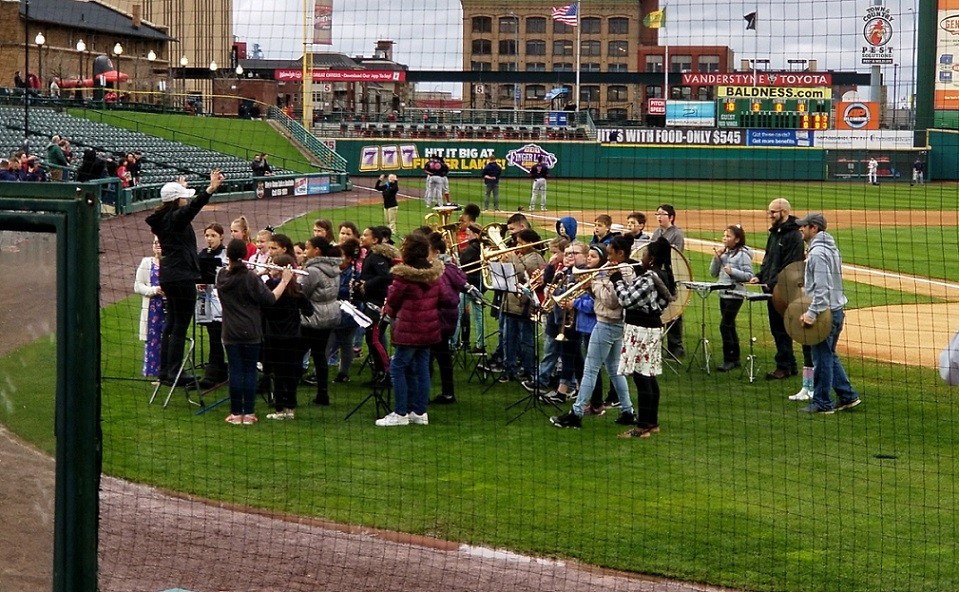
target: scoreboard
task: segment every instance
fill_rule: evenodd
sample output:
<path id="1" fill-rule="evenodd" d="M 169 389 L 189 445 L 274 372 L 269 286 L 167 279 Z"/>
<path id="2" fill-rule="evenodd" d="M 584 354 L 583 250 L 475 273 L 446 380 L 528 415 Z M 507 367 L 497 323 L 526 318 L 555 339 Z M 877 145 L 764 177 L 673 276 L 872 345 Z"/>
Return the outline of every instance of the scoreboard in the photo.
<path id="1" fill-rule="evenodd" d="M 717 100 L 717 123 L 720 128 L 792 129 L 809 130 L 830 130 L 830 115 L 833 101 L 826 99 L 781 99 L 759 98 L 726 98 Z"/>

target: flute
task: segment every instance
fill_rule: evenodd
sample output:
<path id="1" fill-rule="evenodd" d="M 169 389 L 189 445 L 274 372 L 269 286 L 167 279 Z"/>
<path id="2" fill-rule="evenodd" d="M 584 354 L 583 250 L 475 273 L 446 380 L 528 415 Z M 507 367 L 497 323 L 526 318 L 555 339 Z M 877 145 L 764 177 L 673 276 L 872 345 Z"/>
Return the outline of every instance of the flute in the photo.
<path id="1" fill-rule="evenodd" d="M 250 261 L 246 261 L 246 265 L 267 269 L 279 271 L 283 271 L 287 268 L 276 265 L 268 263 L 262 263 Z M 290 269 L 295 275 L 308 276 L 308 272 L 303 270 L 297 269 Z"/>

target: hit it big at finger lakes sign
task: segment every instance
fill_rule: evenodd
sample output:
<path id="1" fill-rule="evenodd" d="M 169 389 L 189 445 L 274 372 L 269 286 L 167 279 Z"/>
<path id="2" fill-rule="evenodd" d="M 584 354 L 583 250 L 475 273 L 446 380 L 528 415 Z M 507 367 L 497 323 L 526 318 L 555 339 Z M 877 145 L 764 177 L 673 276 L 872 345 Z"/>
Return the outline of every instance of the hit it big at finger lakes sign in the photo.
<path id="1" fill-rule="evenodd" d="M 502 167 L 514 166 L 528 173 L 541 155 L 547 167 L 554 168 L 558 161 L 556 155 L 535 144 L 529 144 L 509 151 L 504 155 L 498 153 L 497 149 L 490 147 L 440 146 L 423 147 L 422 153 L 416 143 L 402 143 L 400 144 L 379 144 L 365 145 L 360 148 L 358 171 L 366 172 L 412 170 L 422 170 L 429 158 L 441 156 L 451 172 L 464 172 L 479 173 L 487 164 L 489 157 L 493 156 Z"/>

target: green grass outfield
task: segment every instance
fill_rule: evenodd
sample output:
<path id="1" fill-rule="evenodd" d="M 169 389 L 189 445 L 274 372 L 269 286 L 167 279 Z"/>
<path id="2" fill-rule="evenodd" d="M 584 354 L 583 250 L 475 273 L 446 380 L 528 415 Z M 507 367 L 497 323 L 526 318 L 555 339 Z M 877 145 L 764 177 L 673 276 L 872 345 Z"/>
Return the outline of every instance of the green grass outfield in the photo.
<path id="1" fill-rule="evenodd" d="M 223 423 L 224 407 L 198 417 L 177 393 L 169 409 L 147 405 L 150 383 L 138 379 L 142 347 L 135 337 L 140 298 L 130 297 L 102 312 L 104 472 L 125 479 L 241 505 L 561 558 L 572 558 L 600 566 L 756 590 L 810 591 L 949 590 L 959 586 L 956 558 L 957 409 L 952 394 L 931 370 L 850 358 L 844 361 L 865 403 L 854 411 L 823 417 L 804 417 L 785 396 L 798 390 L 798 381 L 749 383 L 739 372 L 706 376 L 696 365 L 667 370 L 662 377 L 661 433 L 646 441 L 618 441 L 617 411 L 585 420 L 583 430 L 557 430 L 535 409 L 509 424 L 519 411 L 504 408 L 525 394 L 517 384 L 486 386 L 470 381 L 469 359 L 457 366 L 457 405 L 430 407 L 430 427 L 375 428 L 370 405 L 346 422 L 343 418 L 368 392 L 360 384 L 369 370 L 346 385 L 331 384 L 331 408 L 310 407 L 310 389 L 302 386 L 297 420 L 239 428 Z M 561 182 L 550 188 L 557 207 L 588 199 L 579 209 L 652 209 L 666 199 L 689 209 L 729 207 L 764 209 L 770 194 L 787 192 L 796 204 L 845 204 L 852 209 L 891 209 L 885 198 L 909 196 L 911 207 L 933 207 L 946 190 L 932 187 L 920 196 L 894 188 L 877 196 L 854 184 L 757 184 L 735 194 L 735 184 Z M 53 343 L 42 339 L 0 360 L 0 375 L 17 377 L 0 406 L 0 422 L 51 452 L 54 375 L 40 370 L 52 354 Z M 959 270 L 941 245 L 955 235 L 948 227 L 926 232 L 837 233 L 846 261 L 955 280 Z M 316 212 L 281 228 L 295 238 L 307 237 L 313 218 L 353 219 L 361 226 L 380 222 L 381 208 L 372 205 Z M 924 302 L 930 299 L 848 282 L 851 307 Z M 772 349 L 762 305 L 753 311 L 761 373 L 771 369 Z M 685 315 L 687 350 L 694 352 L 703 310 L 695 296 Z M 713 356 L 719 356 L 718 303 L 714 298 L 705 308 Z M 411 201 L 400 208 L 400 228 L 418 225 L 426 210 Z M 524 200 L 528 183 L 506 182 L 503 197 Z M 696 279 L 705 278 L 706 254 L 688 254 Z M 739 316 L 740 339 L 747 348 L 748 310 Z M 942 251 L 941 262 L 926 265 L 918 255 Z M 467 194 L 474 186 L 457 179 L 453 192 Z"/>

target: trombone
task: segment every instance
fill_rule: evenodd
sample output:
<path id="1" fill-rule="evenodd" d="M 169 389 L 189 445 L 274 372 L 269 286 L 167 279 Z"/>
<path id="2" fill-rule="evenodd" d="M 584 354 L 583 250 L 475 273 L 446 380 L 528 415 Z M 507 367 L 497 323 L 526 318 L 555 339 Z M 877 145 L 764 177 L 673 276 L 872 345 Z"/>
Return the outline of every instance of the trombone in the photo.
<path id="1" fill-rule="evenodd" d="M 574 277 L 579 276 L 588 276 L 587 279 L 592 279 L 601 272 L 613 272 L 633 268 L 641 268 L 643 264 L 639 263 L 628 264 L 630 263 L 623 263 L 615 264 L 607 263 L 597 268 L 590 269 L 586 268 L 574 268 L 571 273 Z"/>
<path id="2" fill-rule="evenodd" d="M 528 243 L 511 247 L 505 247 L 497 250 L 491 249 L 483 249 L 481 252 L 481 259 L 461 267 L 462 271 L 467 272 L 476 271 L 477 268 L 485 268 L 490 260 L 496 259 L 504 255 L 529 247 L 534 248 L 543 244 L 550 242 L 551 239 L 545 239 L 532 243 Z"/>

